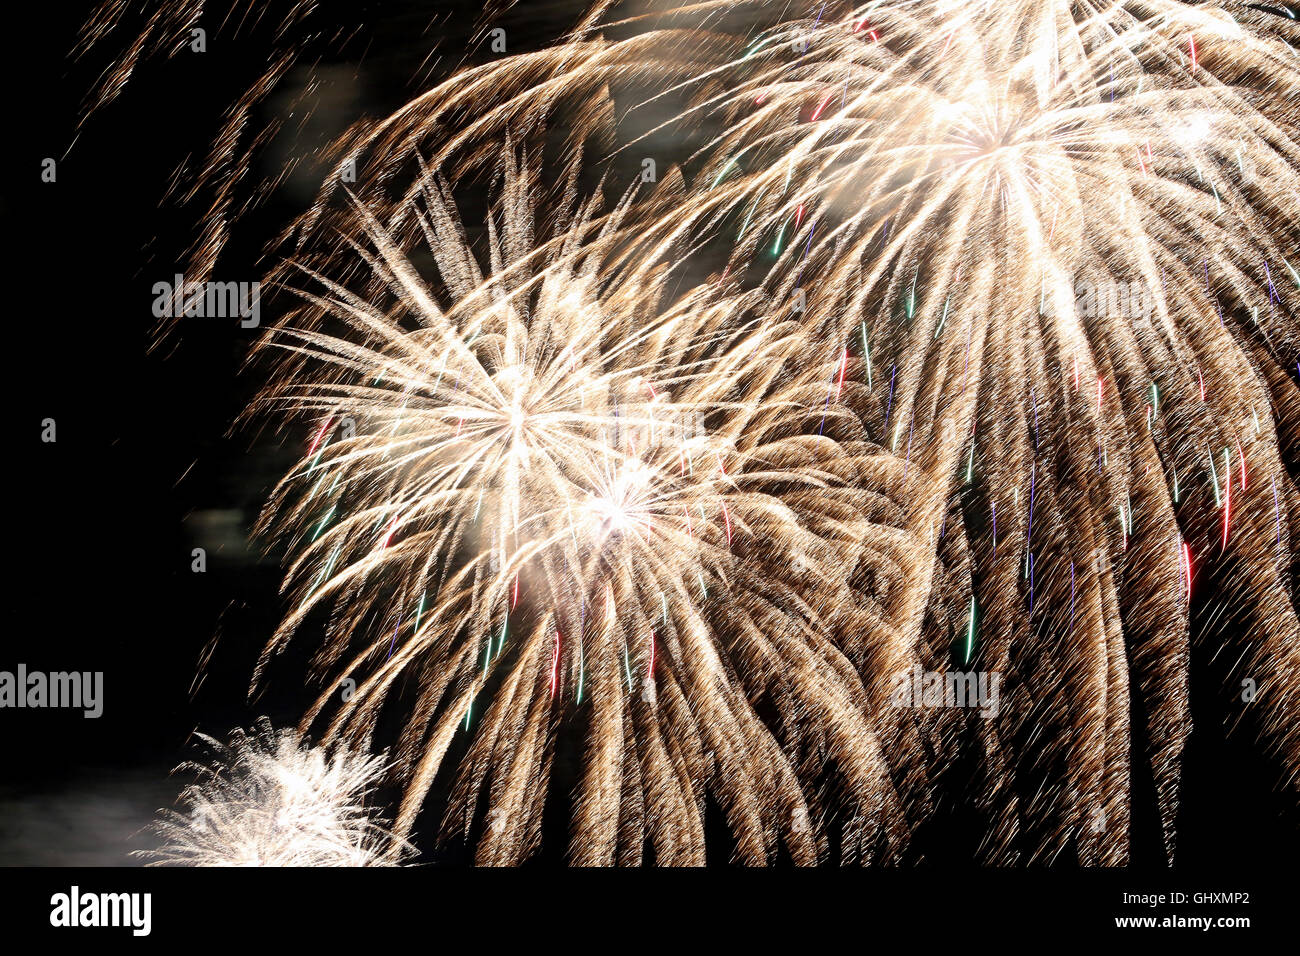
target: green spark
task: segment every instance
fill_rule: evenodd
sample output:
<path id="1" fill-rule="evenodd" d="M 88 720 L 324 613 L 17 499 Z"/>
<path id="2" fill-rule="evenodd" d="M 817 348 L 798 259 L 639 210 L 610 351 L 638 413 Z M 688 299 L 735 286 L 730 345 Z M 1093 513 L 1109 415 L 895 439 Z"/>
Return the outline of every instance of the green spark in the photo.
<path id="1" fill-rule="evenodd" d="M 975 641 L 976 631 L 976 620 L 977 606 L 975 597 L 972 594 L 971 601 L 968 630 L 967 637 L 965 655 L 965 663 L 968 664 L 972 656 Z"/>

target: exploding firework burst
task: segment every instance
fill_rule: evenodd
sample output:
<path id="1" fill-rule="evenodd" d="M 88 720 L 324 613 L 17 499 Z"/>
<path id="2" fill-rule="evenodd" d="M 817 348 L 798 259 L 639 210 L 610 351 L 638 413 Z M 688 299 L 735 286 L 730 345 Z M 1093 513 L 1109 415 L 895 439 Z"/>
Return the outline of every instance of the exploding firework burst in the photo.
<path id="1" fill-rule="evenodd" d="M 646 840 L 661 863 L 702 862 L 704 797 L 711 794 L 724 807 L 742 859 L 761 863 L 782 847 L 800 862 L 818 858 L 818 798 L 801 763 L 829 762 L 851 786 L 868 850 L 881 827 L 900 837 L 899 809 L 861 683 L 828 635 L 853 568 L 888 561 L 865 552 L 864 541 L 889 529 L 890 501 L 861 492 L 861 478 L 898 464 L 878 449 L 816 432 L 844 417 L 803 374 L 783 374 L 793 350 L 787 324 L 737 330 L 732 323 L 749 303 L 700 289 L 664 305 L 665 270 L 612 268 L 627 202 L 597 224 L 592 200 L 548 228 L 535 221 L 536 173 L 507 155 L 495 213 L 488 221 L 490 271 L 482 273 L 442 182 L 426 173 L 419 216 L 447 301 L 441 302 L 379 222 L 368 217 L 369 267 L 385 279 L 393 304 L 362 299 L 317 274 L 326 291 L 308 304 L 346 326 L 338 336 L 292 320 L 275 337 L 296 357 L 266 401 L 321 418 L 306 458 L 279 490 L 267 525 L 288 528 L 298 553 L 289 575 L 297 606 L 266 653 L 273 654 L 318 604 L 333 604 L 332 638 L 317 661 L 337 674 L 307 720 L 335 702 L 340 682 L 365 669 L 369 674 L 333 718 L 329 734 L 366 740 L 401 674 L 420 674 L 400 753 L 411 779 L 397 827 L 404 833 L 414 820 L 458 731 L 473 733 L 451 794 L 452 824 L 469 829 L 483 800 L 482 863 L 517 862 L 537 848 L 557 732 L 573 724 L 585 738 L 570 857 L 579 863 L 640 862 Z M 780 717 L 760 717 L 760 699 Z"/>
<path id="2" fill-rule="evenodd" d="M 587 746 L 572 833 L 575 861 L 639 861 L 647 835 L 661 863 L 702 859 L 702 792 L 721 796 L 746 860 L 766 859 L 779 841 L 801 862 L 823 852 L 820 756 L 833 753 L 861 852 L 883 830 L 896 845 L 967 756 L 980 768 L 970 802 L 984 825 L 981 859 L 1125 862 L 1133 759 L 1150 762 L 1168 854 L 1173 855 L 1181 751 L 1190 728 L 1189 660 L 1202 653 L 1223 689 L 1208 712 L 1261 736 L 1292 791 L 1300 772 L 1295 712 L 1300 678 L 1292 538 L 1297 508 L 1300 83 L 1295 23 L 1275 10 L 1235 3 L 1007 1 L 798 5 L 755 0 L 651 8 L 598 3 L 563 44 L 462 71 L 380 122 L 357 126 L 331 154 L 387 185 L 407 162 L 460 171 L 495 156 L 512 130 L 536 130 L 561 111 L 577 142 L 646 114 L 652 131 L 703 129 L 706 143 L 682 166 L 605 218 L 564 192 L 561 214 L 537 243 L 533 211 L 547 191 L 508 160 L 485 270 L 465 242 L 445 185 L 426 172 L 398 199 L 331 206 L 343 189 L 335 174 L 295 230 L 321 288 L 275 338 L 290 349 L 272 403 L 316 417 L 311 452 L 280 489 L 269 521 L 292 541 L 295 608 L 270 653 L 318 606 L 333 607 L 333 636 L 316 663 L 340 677 L 366 670 L 360 691 L 333 715 L 332 733 L 365 741 L 400 675 L 416 671 L 419 701 L 399 752 L 411 782 L 399 823 L 410 827 L 462 725 L 476 728 L 450 790 L 453 826 L 482 826 L 480 860 L 514 862 L 536 849 L 557 727 L 578 722 Z M 888 710 L 889 690 L 915 665 L 1000 672 L 1007 700 L 994 720 Z M 668 303 L 666 257 L 725 239 L 723 279 Z M 427 238 L 443 292 L 432 292 L 412 262 L 412 243 Z"/>
<path id="3" fill-rule="evenodd" d="M 955 583 L 971 593 L 970 629 L 979 610 L 981 666 L 1024 681 L 982 749 L 1014 754 L 993 799 L 1000 854 L 1053 857 L 1074 834 L 1080 859 L 1117 864 L 1128 857 L 1130 695 L 1140 696 L 1169 852 L 1173 850 L 1179 753 L 1188 730 L 1189 624 L 1211 654 L 1235 645 L 1236 665 L 1222 675 L 1231 694 L 1250 680 L 1272 688 L 1254 718 L 1294 784 L 1298 744 L 1288 712 L 1300 683 L 1290 557 L 1295 379 L 1286 373 L 1300 348 L 1294 310 L 1297 192 L 1297 64 L 1294 52 L 1211 10 L 1172 3 L 1090 9 L 1029 3 L 864 9 L 838 23 L 811 25 L 808 53 L 758 79 L 759 106 L 730 126 L 722 151 L 735 158 L 748 146 L 774 151 L 729 187 L 743 204 L 779 195 L 744 256 L 784 228 L 795 235 L 773 270 L 782 295 L 816 282 L 809 333 L 856 339 L 890 377 L 863 411 L 885 443 L 908 454 L 926 481 L 911 520 L 948 530 L 920 562 L 913 592 L 899 609 L 907 640 L 934 634 L 936 599 Z M 1194 603 L 1197 577 L 1234 606 L 1227 622 Z M 780 117 L 798 109 L 808 120 L 781 128 Z"/>
<path id="4" fill-rule="evenodd" d="M 183 813 L 169 811 L 154 828 L 164 841 L 159 849 L 142 853 L 156 865 L 218 866 L 378 866 L 398 864 L 411 848 L 384 829 L 382 822 L 366 805 L 385 769 L 383 758 L 313 747 L 292 731 L 273 731 L 265 721 L 253 732 L 234 731 L 227 746 L 200 734 L 216 756 L 212 764 L 185 764 L 179 770 L 197 772 L 200 778 L 182 792 Z"/>
<path id="5" fill-rule="evenodd" d="M 1252 697 L 1251 726 L 1264 737 L 1293 789 L 1300 752 L 1290 711 L 1300 687 L 1291 551 L 1298 335 L 1295 312 L 1300 166 L 1296 28 L 1274 10 L 1169 2 L 1093 4 L 1010 2 L 815 4 L 799 19 L 786 4 L 685 5 L 642 21 L 669 25 L 611 44 L 593 34 L 514 67 L 577 90 L 653 60 L 654 38 L 678 47 L 689 23 L 694 75 L 676 83 L 696 96 L 680 117 L 708 127 L 689 213 L 649 214 L 651 231 L 732 233 L 731 272 L 755 275 L 776 301 L 805 300 L 804 335 L 853 350 L 852 375 L 869 383 L 856 406 L 874 437 L 910 465 L 908 529 L 919 547 L 885 613 L 901 650 L 889 662 L 936 655 L 954 634 L 966 634 L 958 661 L 1008 675 L 1016 689 L 998 720 L 973 734 L 988 777 L 989 859 L 1054 858 L 1069 845 L 1085 863 L 1127 859 L 1132 695 L 1139 697 L 1169 853 L 1173 852 L 1179 758 L 1189 727 L 1188 658 L 1198 640 L 1212 657 L 1231 647 L 1235 662 L 1219 676 L 1233 699 L 1242 686 L 1269 685 L 1270 701 Z M 940 767 L 960 744 L 947 727 L 934 740 Z M 862 675 L 870 688 L 896 676 L 879 670 Z"/>

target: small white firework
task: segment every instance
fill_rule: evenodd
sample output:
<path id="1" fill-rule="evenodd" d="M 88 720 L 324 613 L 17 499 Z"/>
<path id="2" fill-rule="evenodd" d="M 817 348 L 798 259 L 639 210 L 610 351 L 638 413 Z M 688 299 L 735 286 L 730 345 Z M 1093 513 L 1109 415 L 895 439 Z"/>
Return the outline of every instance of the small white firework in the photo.
<path id="1" fill-rule="evenodd" d="M 226 866 L 396 866 L 413 851 L 407 843 L 392 835 L 367 802 L 386 766 L 383 757 L 311 745 L 293 730 L 276 731 L 263 719 L 254 731 L 234 730 L 228 746 L 201 734 L 217 758 L 210 764 L 185 763 L 178 770 L 196 770 L 200 776 L 181 793 L 182 812 L 166 811 L 154 830 L 164 838 L 159 849 L 141 853 L 155 865 Z"/>

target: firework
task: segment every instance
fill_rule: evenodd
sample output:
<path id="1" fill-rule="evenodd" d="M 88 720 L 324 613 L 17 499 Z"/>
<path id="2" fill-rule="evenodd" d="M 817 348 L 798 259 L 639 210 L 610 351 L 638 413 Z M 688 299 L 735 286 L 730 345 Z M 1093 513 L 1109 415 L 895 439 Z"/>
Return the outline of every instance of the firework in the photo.
<path id="1" fill-rule="evenodd" d="M 736 329 L 735 318 L 752 304 L 699 288 L 665 304 L 663 270 L 613 267 L 626 202 L 597 224 L 590 199 L 549 227 L 534 221 L 535 172 L 507 155 L 488 233 L 490 270 L 481 273 L 442 183 L 426 173 L 420 217 L 448 301 L 443 304 L 379 222 L 368 218 L 369 267 L 385 278 L 392 303 L 360 298 L 317 274 L 326 292 L 307 303 L 346 326 L 338 336 L 291 320 L 275 336 L 295 360 L 265 401 L 312 415 L 319 421 L 303 462 L 277 491 L 267 525 L 287 529 L 297 554 L 289 575 L 297 606 L 266 653 L 272 655 L 318 604 L 333 604 L 332 636 L 316 662 L 335 676 L 307 719 L 338 703 L 340 682 L 365 669 L 357 691 L 334 715 L 328 734 L 365 741 L 402 673 L 420 674 L 399 753 L 411 779 L 397 827 L 411 826 L 458 732 L 470 736 L 451 794 L 451 825 L 469 829 L 484 801 L 478 858 L 489 863 L 517 862 L 536 849 L 557 733 L 574 726 L 584 741 L 570 857 L 578 863 L 639 862 L 647 839 L 659 863 L 703 862 L 705 794 L 722 804 L 745 862 L 762 862 L 782 848 L 803 863 L 822 853 L 817 795 L 802 764 L 819 756 L 847 781 L 870 844 L 880 827 L 900 839 L 899 803 L 880 751 L 880 728 L 854 670 L 829 636 L 829 624 L 850 602 L 846 573 L 890 561 L 864 544 L 892 533 L 893 502 L 860 489 L 872 473 L 884 479 L 902 464 L 850 435 L 852 419 L 804 374 L 784 372 L 797 348 L 786 323 Z M 759 717 L 760 698 L 777 708 L 779 721 Z"/>
<path id="2" fill-rule="evenodd" d="M 1234 661 L 1220 672 L 1231 724 L 1242 703 L 1294 788 L 1300 751 L 1290 711 L 1300 690 L 1290 539 L 1296 383 L 1300 162 L 1296 28 L 1282 16 L 1243 6 L 1153 1 L 1102 6 L 1011 0 L 991 3 L 811 4 L 802 18 L 787 4 L 686 5 L 668 10 L 636 38 L 582 53 L 576 88 L 611 69 L 630 71 L 654 42 L 682 46 L 682 24 L 693 24 L 694 76 L 676 82 L 695 99 L 673 122 L 698 121 L 711 135 L 698 157 L 689 214 L 647 211 L 650 232 L 732 232 L 731 273 L 754 275 L 776 302 L 807 300 L 801 324 L 808 341 L 851 350 L 851 376 L 873 382 L 856 404 L 873 438 L 909 463 L 909 574 L 885 610 L 899 646 L 891 662 L 941 655 L 954 634 L 967 634 L 956 662 L 1009 675 L 1017 688 L 1001 716 L 970 733 L 987 774 L 988 860 L 1055 859 L 1068 845 L 1085 862 L 1119 863 L 1127 859 L 1131 696 L 1140 697 L 1168 852 L 1173 855 L 1179 756 L 1189 728 L 1188 662 L 1196 641 Z M 946 731 L 935 739 L 936 775 L 963 741 Z M 895 677 L 879 670 L 862 674 L 869 688 Z M 1267 683 L 1269 701 L 1248 691 Z"/>
<path id="3" fill-rule="evenodd" d="M 1168 854 L 1173 858 L 1180 757 L 1190 728 L 1189 661 L 1200 652 L 1222 687 L 1209 711 L 1260 736 L 1290 789 L 1300 777 L 1300 739 L 1289 715 L 1300 700 L 1300 631 L 1293 596 L 1300 262 L 1300 72 L 1293 21 L 1250 5 L 1145 0 L 1097 6 L 1052 0 L 791 4 L 758 1 L 626 7 L 601 2 L 556 46 L 463 70 L 383 119 L 350 130 L 330 156 L 363 172 L 354 198 L 335 174 L 293 229 L 298 263 L 318 288 L 273 339 L 288 350 L 268 402 L 312 418 L 308 455 L 279 490 L 267 522 L 291 543 L 294 610 L 267 652 L 273 655 L 316 607 L 333 609 L 319 670 L 363 683 L 340 709 L 334 682 L 307 718 L 333 711 L 329 733 L 365 743 L 401 675 L 415 672 L 419 698 L 398 753 L 410 781 L 398 828 L 409 828 L 455 746 L 449 827 L 481 827 L 480 860 L 513 863 L 536 849 L 558 726 L 580 725 L 586 750 L 573 825 L 573 860 L 639 862 L 647 836 L 662 863 L 702 859 L 702 792 L 720 796 L 746 861 L 768 859 L 778 843 L 803 862 L 824 851 L 821 755 L 832 754 L 860 849 L 884 832 L 893 847 L 934 802 L 950 769 L 974 761 L 982 860 L 1125 862 L 1132 760 L 1150 762 Z M 484 265 L 465 240 L 445 183 L 496 159 L 509 136 L 545 129 L 558 113 L 571 131 L 565 152 L 616 161 L 668 130 L 704 131 L 703 148 L 610 213 L 544 184 L 508 147 Z M 992 719 L 889 711 L 890 690 L 915 667 L 1001 673 L 1007 702 Z M 718 276 L 678 298 L 673 256 L 708 261 L 706 241 L 725 241 Z M 641 117 L 647 134 L 617 147 L 608 133 Z M 432 286 L 412 262 L 420 240 L 436 260 Z M 412 164 L 423 170 L 399 196 L 382 194 Z M 543 229 L 534 220 L 538 204 L 563 210 Z M 782 731 L 755 716 L 770 699 Z"/>
<path id="4" fill-rule="evenodd" d="M 381 757 L 311 746 L 293 731 L 274 731 L 264 720 L 254 732 L 234 731 L 227 746 L 200 734 L 216 756 L 211 764 L 185 764 L 178 770 L 198 772 L 200 778 L 182 792 L 183 813 L 169 812 L 154 828 L 164 841 L 159 849 L 142 853 L 156 865 L 219 866 L 370 866 L 397 865 L 410 848 L 383 828 L 382 822 L 366 805 L 386 768 Z"/>

